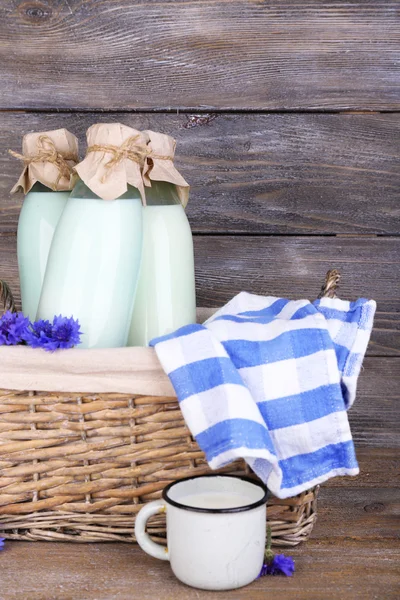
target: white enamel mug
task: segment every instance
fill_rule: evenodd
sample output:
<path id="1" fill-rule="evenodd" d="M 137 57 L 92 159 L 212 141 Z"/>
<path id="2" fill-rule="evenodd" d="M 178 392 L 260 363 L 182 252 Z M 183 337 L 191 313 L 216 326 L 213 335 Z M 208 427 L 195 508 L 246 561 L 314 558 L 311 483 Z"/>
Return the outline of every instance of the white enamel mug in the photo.
<path id="1" fill-rule="evenodd" d="M 184 583 L 193 587 L 210 590 L 225 590 L 238 588 L 249 584 L 259 575 L 263 562 L 266 537 L 266 514 L 267 488 L 260 482 L 246 477 L 213 474 L 183 479 L 168 485 L 163 492 L 162 499 L 154 501 L 144 506 L 136 517 L 135 534 L 137 541 L 143 550 L 154 557 L 163 560 L 169 560 L 172 570 L 176 577 Z M 153 515 L 165 512 L 167 516 L 167 548 L 152 541 L 145 530 L 148 519 Z"/>

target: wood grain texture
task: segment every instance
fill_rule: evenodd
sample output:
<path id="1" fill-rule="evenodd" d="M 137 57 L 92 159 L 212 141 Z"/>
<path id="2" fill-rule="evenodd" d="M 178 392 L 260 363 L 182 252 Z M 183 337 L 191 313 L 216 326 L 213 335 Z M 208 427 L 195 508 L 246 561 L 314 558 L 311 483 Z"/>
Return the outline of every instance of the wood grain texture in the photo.
<path id="1" fill-rule="evenodd" d="M 400 363 L 398 359 L 393 357 L 387 358 L 375 358 L 371 357 L 364 360 L 362 371 L 360 375 L 356 401 L 348 414 L 353 437 L 357 448 L 368 447 L 398 448 L 398 460 L 400 458 Z M 400 460 L 397 461 L 398 477 L 400 473 Z"/>
<path id="2" fill-rule="evenodd" d="M 372 297 L 378 302 L 378 312 L 369 352 L 376 355 L 390 354 L 398 355 L 400 340 L 400 315 L 399 260 L 400 238 L 358 237 L 290 237 L 215 236 L 211 237 L 197 237 L 195 241 L 196 273 L 198 290 L 197 301 L 199 306 L 217 306 L 223 304 L 235 294 L 243 290 L 251 292 L 292 298 L 315 297 L 321 276 L 330 268 L 338 268 L 343 275 L 339 296 L 345 299 L 355 299 L 359 297 Z"/>
<path id="3" fill-rule="evenodd" d="M 361 488 L 370 489 L 374 488 L 379 489 L 387 488 L 396 489 L 400 488 L 400 453 L 398 448 L 374 447 L 363 447 L 357 441 L 355 444 L 357 458 L 359 465 L 360 471 L 359 475 L 352 477 L 336 477 L 329 480 L 323 484 L 322 491 L 320 489 L 320 496 L 323 500 L 321 508 L 323 511 L 325 488 Z M 357 397 L 356 406 L 360 404 Z M 341 491 L 337 489 L 337 493 L 340 495 Z"/>
<path id="4" fill-rule="evenodd" d="M 319 109 L 398 109 L 400 105 L 398 90 L 398 71 L 400 23 L 396 15 L 398 4 L 397 0 L 348 2 L 344 5 L 326 0 L 293 0 L 289 2 L 222 0 L 186 0 L 147 2 L 140 0 L 77 0 L 48 2 L 44 0 L 13 1 L 2 4 L 0 59 L 3 65 L 0 107 L 4 108 L 155 109 Z"/>
<path id="5" fill-rule="evenodd" d="M 399 597 L 400 590 L 398 568 L 400 553 L 396 540 L 369 539 L 365 544 L 353 541 L 349 536 L 345 539 L 336 538 L 312 539 L 302 546 L 290 552 L 296 562 L 296 572 L 294 577 L 262 577 L 243 589 L 217 593 L 198 590 L 183 585 L 174 578 L 168 563 L 151 558 L 136 546 L 119 544 L 87 545 L 51 543 L 8 542 L 6 551 L 2 553 L 2 586 L 1 597 L 5 600 L 47 600 L 51 598 L 66 600 L 77 598 L 84 600 L 209 600 L 264 600 L 268 597 L 283 600 L 334 600 L 341 598 L 348 600 L 393 600 Z M 345 521 L 351 532 L 351 521 Z M 321 517 L 320 528 L 324 525 Z"/>
<path id="6" fill-rule="evenodd" d="M 343 488 L 326 487 L 321 486 L 318 508 L 319 521 L 313 533 L 313 539 L 337 539 L 344 538 L 356 541 L 363 539 L 367 545 L 368 540 L 384 540 L 399 539 L 400 496 L 398 488 L 377 488 L 351 487 L 343 486 Z"/>
<path id="7" fill-rule="evenodd" d="M 355 299 L 359 297 L 372 297 L 378 302 L 378 312 L 369 352 L 376 355 L 397 354 L 400 346 L 399 281 L 399 257 L 400 240 L 396 238 L 373 238 L 341 237 L 323 238 L 293 237 L 289 238 L 279 237 L 216 236 L 216 237 L 195 237 L 196 274 L 198 290 L 197 299 L 199 306 L 220 306 L 237 293 L 242 291 L 294 298 L 304 297 L 315 298 L 321 275 L 331 268 L 338 268 L 343 277 L 338 296 L 347 299 Z"/>
<path id="8" fill-rule="evenodd" d="M 320 287 L 319 283 L 329 268 L 337 268 L 342 275 L 338 296 L 352 301 L 358 297 L 372 297 L 377 301 L 380 311 L 395 312 L 399 309 L 399 261 L 400 239 L 395 237 L 384 238 L 374 237 L 279 237 L 229 236 L 195 237 L 195 250 L 197 271 L 198 299 L 199 306 L 216 306 L 226 302 L 234 294 L 243 290 L 277 296 L 302 297 L 315 297 Z"/>
<path id="9" fill-rule="evenodd" d="M 41 131 L 64 127 L 79 135 L 82 156 L 86 148 L 85 131 L 93 122 L 120 121 L 136 128 L 159 130 L 177 138 L 177 165 L 192 186 L 188 214 L 194 233 L 321 234 L 349 233 L 356 234 L 396 234 L 400 232 L 400 114 L 316 115 L 307 114 L 285 115 L 220 115 L 207 125 L 185 128 L 188 121 L 187 115 L 109 114 L 45 114 L 3 113 L 0 123 L 0 170 L 0 232 L 15 232 L 22 198 L 20 194 L 10 197 L 9 191 L 18 178 L 21 167 L 20 162 L 7 154 L 7 149 L 20 150 L 22 136 L 31 130 Z"/>
<path id="10" fill-rule="evenodd" d="M 359 297 L 372 297 L 378 302 L 378 310 L 369 351 L 369 355 L 400 355 L 400 269 L 399 255 L 400 239 L 395 237 L 386 238 L 370 237 L 265 237 L 243 236 L 195 236 L 195 252 L 198 306 L 219 307 L 243 289 L 254 293 L 295 298 L 308 297 L 312 299 L 317 297 L 326 272 L 330 268 L 338 268 L 342 274 L 342 284 L 338 294 L 345 299 L 355 299 Z M 18 303 L 20 302 L 16 250 L 16 236 L 0 235 L 0 277 L 9 283 Z"/>

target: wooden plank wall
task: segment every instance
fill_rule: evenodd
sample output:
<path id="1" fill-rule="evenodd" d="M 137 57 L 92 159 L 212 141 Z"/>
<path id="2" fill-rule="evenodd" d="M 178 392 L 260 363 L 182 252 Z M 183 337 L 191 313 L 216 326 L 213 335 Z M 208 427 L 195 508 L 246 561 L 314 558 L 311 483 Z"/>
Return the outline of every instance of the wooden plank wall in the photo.
<path id="1" fill-rule="evenodd" d="M 388 470 L 398 453 L 400 346 L 400 206 L 399 201 L 400 99 L 399 4 L 396 0 L 333 2 L 326 0 L 252 0 L 11 0 L 0 5 L 0 57 L 2 68 L 0 95 L 0 170 L 0 276 L 9 280 L 17 297 L 16 230 L 21 197 L 10 197 L 8 191 L 17 178 L 20 165 L 6 154 L 9 147 L 18 150 L 23 133 L 66 126 L 79 136 L 83 153 L 85 129 L 94 122 L 120 121 L 140 129 L 150 128 L 171 134 L 178 140 L 177 164 L 193 187 L 188 213 L 195 236 L 198 304 L 211 307 L 219 305 L 241 290 L 294 297 L 316 297 L 327 268 L 338 267 L 343 273 L 342 298 L 373 297 L 379 302 L 376 324 L 351 421 L 365 473 L 351 484 L 351 502 L 364 502 L 364 487 L 394 485 Z M 326 488 L 327 503 L 332 501 L 332 488 Z M 342 486 L 339 479 L 329 485 Z"/>

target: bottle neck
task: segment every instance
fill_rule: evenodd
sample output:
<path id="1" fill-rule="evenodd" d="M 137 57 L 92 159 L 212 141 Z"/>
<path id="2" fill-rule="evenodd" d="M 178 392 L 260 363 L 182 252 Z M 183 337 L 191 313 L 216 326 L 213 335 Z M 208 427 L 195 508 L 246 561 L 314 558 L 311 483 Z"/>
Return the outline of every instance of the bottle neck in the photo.
<path id="1" fill-rule="evenodd" d="M 168 182 L 156 181 L 152 181 L 152 187 L 145 187 L 146 202 L 148 206 L 155 206 L 178 205 L 181 203 L 175 185 Z M 70 198 L 89 199 L 100 199 L 83 181 L 79 179 L 71 192 Z M 141 197 L 138 189 L 128 184 L 128 190 L 117 199 L 141 199 Z M 48 192 L 52 190 L 46 188 Z"/>
<path id="2" fill-rule="evenodd" d="M 83 181 L 79 179 L 73 189 L 71 193 L 70 198 L 81 199 L 101 199 L 98 195 L 93 192 Z M 133 186 L 128 185 L 128 190 L 122 195 L 117 199 L 141 199 L 141 197 L 138 189 Z"/>
<path id="3" fill-rule="evenodd" d="M 39 182 L 36 182 L 32 187 L 29 193 L 33 192 L 34 193 L 54 193 L 55 190 L 52 189 Z"/>
<path id="4" fill-rule="evenodd" d="M 179 197 L 175 185 L 168 182 L 158 181 L 151 181 L 151 187 L 145 187 L 146 202 L 148 206 L 153 206 L 176 205 L 180 204 Z"/>

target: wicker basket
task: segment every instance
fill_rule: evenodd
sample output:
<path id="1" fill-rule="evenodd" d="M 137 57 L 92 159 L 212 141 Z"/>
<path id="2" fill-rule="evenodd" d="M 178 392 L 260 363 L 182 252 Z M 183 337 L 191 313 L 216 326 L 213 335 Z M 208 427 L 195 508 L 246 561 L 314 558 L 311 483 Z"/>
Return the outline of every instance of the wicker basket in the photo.
<path id="1" fill-rule="evenodd" d="M 162 489 L 170 482 L 182 477 L 211 472 L 203 455 L 184 423 L 176 397 L 142 396 L 127 394 L 86 394 L 0 390 L 0 531 L 2 536 L 16 540 L 44 540 L 86 542 L 115 541 L 134 542 L 134 519 L 143 504 L 160 497 Z M 274 545 L 293 546 L 308 538 L 316 520 L 318 487 L 284 501 L 271 497 L 268 503 L 268 523 L 271 527 Z M 150 520 L 149 533 L 159 542 L 165 540 L 165 520 L 161 515 Z M 13 311 L 14 305 L 9 288 L 0 282 L 0 305 Z M 333 296 L 339 273 L 330 271 L 322 291 L 324 295 Z M 219 471 L 248 475 L 249 469 L 243 461 L 237 461 Z"/>

